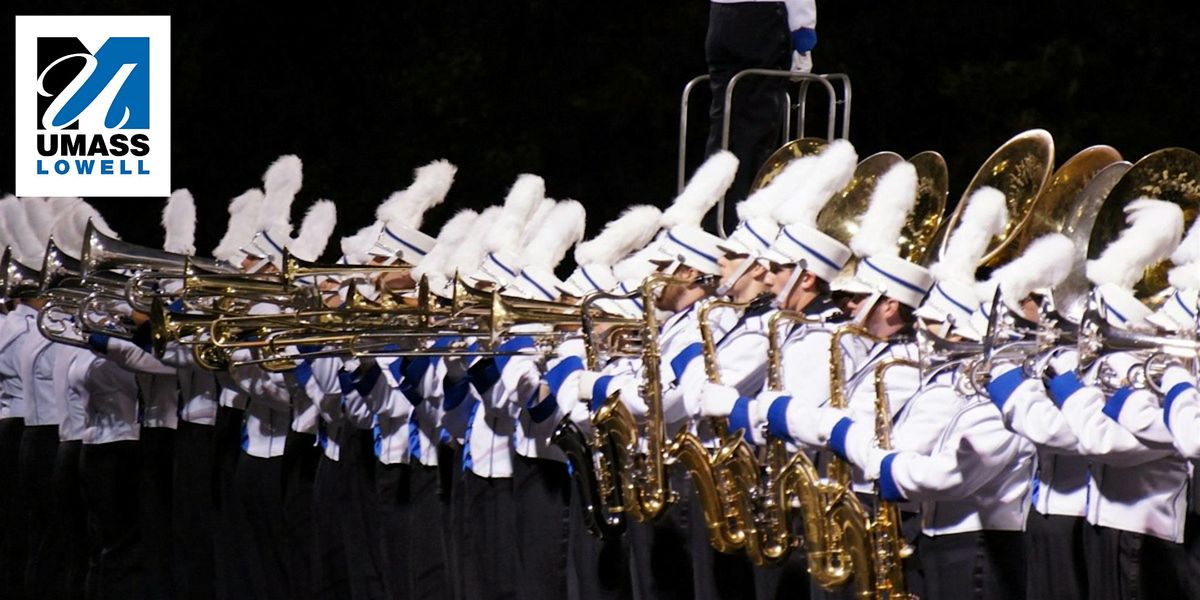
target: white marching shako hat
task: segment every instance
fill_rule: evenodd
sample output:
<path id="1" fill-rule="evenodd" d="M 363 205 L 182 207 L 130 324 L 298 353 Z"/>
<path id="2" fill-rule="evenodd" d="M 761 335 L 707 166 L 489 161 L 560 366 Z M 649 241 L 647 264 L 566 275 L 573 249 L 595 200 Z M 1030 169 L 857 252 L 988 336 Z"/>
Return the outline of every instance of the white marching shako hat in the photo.
<path id="1" fill-rule="evenodd" d="M 878 292 L 912 308 L 917 308 L 921 303 L 933 284 L 933 276 L 923 267 L 900 258 L 894 255 L 883 254 L 865 258 L 859 263 L 854 278 L 873 292 Z"/>
<path id="2" fill-rule="evenodd" d="M 832 281 L 847 263 L 852 255 L 851 250 L 839 241 L 813 227 L 798 222 L 782 228 L 770 249 L 763 255 L 764 259 L 777 264 L 784 265 L 803 262 L 805 269 L 827 282 Z"/>
<path id="3" fill-rule="evenodd" d="M 416 264 L 425 257 L 435 244 L 436 239 L 418 230 L 403 224 L 393 222 L 384 225 L 373 248 L 369 250 L 369 254 L 393 259 L 397 258 L 408 264 Z"/>
<path id="4" fill-rule="evenodd" d="M 972 315 L 980 310 L 980 303 L 973 287 L 957 281 L 950 280 L 935 282 L 924 301 L 914 313 L 918 318 L 941 322 L 954 321 L 954 332 L 966 338 L 978 340 L 982 336 L 972 325 Z"/>
<path id="5" fill-rule="evenodd" d="M 552 271 L 542 265 L 528 265 L 522 269 L 517 277 L 512 280 L 511 289 L 517 295 L 531 299 L 549 301 L 557 301 L 561 295 L 560 289 L 564 284 Z"/>
<path id="6" fill-rule="evenodd" d="M 1134 327 L 1144 325 L 1153 311 L 1135 297 L 1133 292 L 1116 284 L 1106 283 L 1095 288 L 1105 317 L 1110 324 L 1124 328 Z"/>
<path id="7" fill-rule="evenodd" d="M 491 283 L 501 287 L 507 286 L 519 275 L 518 258 L 515 254 L 505 251 L 497 251 L 487 253 L 477 271 L 468 278 L 474 285 L 481 282 Z"/>
<path id="8" fill-rule="evenodd" d="M 721 239 L 697 227 L 682 225 L 670 228 L 660 242 L 658 260 L 666 262 L 678 262 L 683 265 L 693 268 L 705 274 L 716 275 L 720 273 L 718 257 L 721 253 L 720 249 Z"/>
<path id="9" fill-rule="evenodd" d="M 1188 290 L 1176 290 L 1155 313 L 1146 318 L 1149 322 L 1167 331 L 1179 333 L 1194 333 L 1197 329 L 1197 319 L 1200 312 L 1200 293 L 1195 289 Z"/>
<path id="10" fill-rule="evenodd" d="M 721 241 L 718 247 L 721 251 L 734 254 L 741 254 L 753 256 L 758 256 L 767 251 L 778 234 L 780 226 L 770 218 L 757 217 L 742 221 L 727 238 Z"/>
<path id="11" fill-rule="evenodd" d="M 618 279 L 613 275 L 611 267 L 603 265 L 586 265 L 577 267 L 565 281 L 561 282 L 561 285 L 556 286 L 561 293 L 580 298 L 595 292 L 607 292 L 617 287 Z"/>

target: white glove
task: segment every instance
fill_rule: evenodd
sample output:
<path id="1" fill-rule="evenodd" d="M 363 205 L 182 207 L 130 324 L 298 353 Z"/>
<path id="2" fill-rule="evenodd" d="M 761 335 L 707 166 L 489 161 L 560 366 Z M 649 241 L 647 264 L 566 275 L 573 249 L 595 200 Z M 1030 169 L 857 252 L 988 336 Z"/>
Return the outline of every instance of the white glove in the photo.
<path id="1" fill-rule="evenodd" d="M 588 406 L 586 403 L 580 402 L 573 407 L 569 415 L 572 422 L 581 428 L 590 427 L 590 414 Z"/>
<path id="2" fill-rule="evenodd" d="M 1132 370 L 1143 362 L 1142 358 L 1127 352 L 1118 352 L 1105 357 L 1104 359 L 1108 366 L 1112 368 L 1119 379 L 1127 382 L 1129 376 Z"/>
<path id="3" fill-rule="evenodd" d="M 1053 372 L 1057 374 L 1061 374 L 1073 371 L 1078 367 L 1079 361 L 1079 356 L 1077 351 L 1073 350 L 1066 350 L 1068 351 L 1058 352 L 1049 359 L 1048 365 Z"/>
<path id="4" fill-rule="evenodd" d="M 700 402 L 700 415 L 707 417 L 728 417 L 733 409 L 739 395 L 736 389 L 732 387 L 706 382 L 702 388 Z"/>
<path id="5" fill-rule="evenodd" d="M 1196 377 L 1191 374 L 1186 368 L 1178 365 L 1172 365 L 1165 370 L 1161 382 L 1164 393 L 1170 390 L 1177 385 L 1185 382 L 1196 383 Z"/>
<path id="6" fill-rule="evenodd" d="M 792 56 L 791 72 L 808 73 L 812 71 L 813 62 L 812 64 L 811 52 L 800 53 L 800 52 L 793 51 Z"/>
<path id="7" fill-rule="evenodd" d="M 583 370 L 579 372 L 578 382 L 579 388 L 579 398 L 586 403 L 592 400 L 592 395 L 594 384 L 603 374 L 593 371 L 587 370 Z"/>

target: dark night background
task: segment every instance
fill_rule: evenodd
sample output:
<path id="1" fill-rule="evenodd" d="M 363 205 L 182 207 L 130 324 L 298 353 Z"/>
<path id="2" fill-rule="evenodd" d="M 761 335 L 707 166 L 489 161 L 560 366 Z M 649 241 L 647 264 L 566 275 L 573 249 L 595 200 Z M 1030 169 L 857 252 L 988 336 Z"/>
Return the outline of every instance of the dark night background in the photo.
<path id="1" fill-rule="evenodd" d="M 370 223 L 375 206 L 391 192 L 409 185 L 412 169 L 436 158 L 449 158 L 460 170 L 446 203 L 427 214 L 424 229 L 432 234 L 456 209 L 499 203 L 518 172 L 542 174 L 550 197 L 578 199 L 589 208 L 589 236 L 632 202 L 665 205 L 674 197 L 679 93 L 687 80 L 705 71 L 704 50 L 708 5 L 704 0 L 581 3 L 553 0 L 490 2 L 418 1 L 381 4 L 103 1 L 52 2 L 23 0 L 10 5 L 12 14 L 170 14 L 173 18 L 173 185 L 191 189 L 199 206 L 198 248 L 207 253 L 224 232 L 228 199 L 256 185 L 268 164 L 281 153 L 296 153 L 304 160 L 304 186 L 293 210 L 296 226 L 306 205 L 320 197 L 339 204 L 339 236 Z M 847 72 L 855 85 L 851 137 L 861 156 L 888 149 L 907 156 L 929 149 L 940 151 L 949 163 L 952 204 L 986 156 L 1011 135 L 1037 126 L 1055 135 L 1058 165 L 1083 147 L 1104 142 L 1132 160 L 1166 145 L 1200 149 L 1196 60 L 1200 3 L 1112 2 L 876 2 L 819 0 L 819 44 L 813 55 L 817 72 Z M 132 242 L 161 245 L 160 201 L 152 199 L 91 199 L 113 227 Z M 696 95 L 693 162 L 699 161 L 708 91 Z M 12 141 L 0 145 L 0 191 L 13 189 Z M 1 42 L 0 80 L 12 82 L 13 46 Z M 13 115 L 11 94 L 1 94 L 0 114 Z"/>

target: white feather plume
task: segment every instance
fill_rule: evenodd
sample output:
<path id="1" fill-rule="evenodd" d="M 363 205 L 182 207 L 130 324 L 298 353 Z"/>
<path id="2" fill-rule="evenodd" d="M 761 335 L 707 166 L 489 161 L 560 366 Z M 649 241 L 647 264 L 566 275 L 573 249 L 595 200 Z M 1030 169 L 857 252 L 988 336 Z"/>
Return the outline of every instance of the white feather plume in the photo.
<path id="1" fill-rule="evenodd" d="M 620 281 L 640 281 L 654 272 L 655 267 L 651 260 L 657 258 L 659 254 L 658 250 L 659 242 L 656 240 L 651 242 L 636 252 L 613 265 L 612 270 L 615 277 Z"/>
<path id="2" fill-rule="evenodd" d="M 16 200 L 15 196 L 8 194 L 4 194 L 0 199 L 0 252 L 6 246 L 10 246 L 14 245 L 14 236 L 10 231 L 10 227 L 8 213 L 10 204 L 15 206 Z"/>
<path id="3" fill-rule="evenodd" d="M 1168 280 L 1170 284 L 1178 290 L 1200 290 L 1200 260 L 1199 260 L 1173 267 L 1168 273 Z"/>
<path id="4" fill-rule="evenodd" d="M 296 238 L 288 244 L 288 248 L 291 253 L 302 260 L 309 261 L 316 261 L 324 251 L 336 225 L 337 213 L 336 205 L 332 201 L 323 199 L 317 201 L 309 207 L 302 221 L 300 231 Z"/>
<path id="5" fill-rule="evenodd" d="M 57 218 L 60 215 L 73 209 L 79 203 L 83 200 L 77 197 L 52 197 L 46 199 L 52 216 L 52 220 Z"/>
<path id="6" fill-rule="evenodd" d="M 469 233 L 479 215 L 475 210 L 465 209 L 457 213 L 443 225 L 436 239 L 433 247 L 412 270 L 411 275 L 414 280 L 418 280 L 424 275 L 441 274 L 445 269 L 446 264 L 453 256 L 459 245 Z"/>
<path id="7" fill-rule="evenodd" d="M 488 252 L 487 241 L 487 233 L 501 216 L 504 209 L 499 206 L 492 206 L 483 210 L 471 225 L 470 229 L 458 245 L 452 256 L 443 266 L 443 273 L 447 276 L 452 276 L 456 271 L 466 276 L 475 272 Z"/>
<path id="8" fill-rule="evenodd" d="M 541 177 L 533 174 L 521 174 L 516 180 L 507 195 L 501 212 L 491 226 L 482 231 L 486 251 L 501 251 L 516 252 L 520 249 L 523 236 L 527 226 L 533 219 L 536 212 L 545 196 L 545 183 Z"/>
<path id="9" fill-rule="evenodd" d="M 165 233 L 163 249 L 169 252 L 191 255 L 195 254 L 196 209 L 194 199 L 189 190 L 185 189 L 180 189 L 173 192 L 167 201 L 162 213 L 162 224 Z"/>
<path id="10" fill-rule="evenodd" d="M 706 214 L 724 195 L 732 183 L 738 169 L 738 159 L 730 151 L 720 151 L 710 156 L 695 172 L 683 190 L 675 199 L 671 206 L 662 214 L 661 227 L 668 228 L 682 224 L 698 226 Z"/>
<path id="11" fill-rule="evenodd" d="M 436 160 L 415 170 L 413 183 L 406 189 L 395 192 L 376 209 L 376 219 L 386 224 L 395 223 L 402 224 L 415 229 L 419 229 L 426 211 L 444 200 L 453 182 L 457 170 L 456 166 L 445 160 Z"/>
<path id="12" fill-rule="evenodd" d="M 525 225 L 523 229 L 519 246 L 517 248 L 525 248 L 536 235 L 541 231 L 554 208 L 557 203 L 555 200 L 548 198 L 543 198 L 534 212 Z M 517 264 L 517 268 L 523 264 Z"/>
<path id="13" fill-rule="evenodd" d="M 257 221 L 264 195 L 259 189 L 253 188 L 232 199 L 228 208 L 228 212 L 230 216 L 226 233 L 212 253 L 215 258 L 229 262 L 240 262 L 241 250 L 254 236 L 256 229 Z"/>
<path id="14" fill-rule="evenodd" d="M 948 241 L 946 251 L 940 260 L 931 267 L 931 273 L 938 281 L 952 281 L 970 285 L 975 283 L 975 272 L 989 244 L 993 238 L 1003 232 L 1009 218 L 1004 194 L 995 188 L 986 186 L 977 190 L 967 200 L 967 205 L 955 230 Z"/>
<path id="15" fill-rule="evenodd" d="M 26 198 L 22 203 L 26 216 L 27 222 L 41 243 L 43 250 L 50 237 L 53 224 L 58 215 L 46 198 Z"/>
<path id="16" fill-rule="evenodd" d="M 369 252 L 375 245 L 383 229 L 383 222 L 376 221 L 371 224 L 362 228 L 352 235 L 341 238 L 340 243 L 342 254 L 349 264 L 365 264 L 370 258 Z"/>
<path id="17" fill-rule="evenodd" d="M 989 296 L 998 284 L 1003 297 L 1015 301 L 1022 300 L 1035 290 L 1052 289 L 1066 279 L 1070 273 L 1073 265 L 1075 249 L 1071 240 L 1062 234 L 1052 233 L 1036 239 L 1028 246 L 1022 255 L 993 272 L 988 282 L 978 287 L 982 295 Z"/>
<path id="18" fill-rule="evenodd" d="M 33 262 L 34 258 L 40 256 L 45 246 L 40 240 L 28 222 L 23 204 L 30 199 L 11 197 L 0 203 L 0 217 L 4 222 L 5 228 L 9 235 L 8 243 L 12 248 L 14 254 L 19 261 L 28 265 Z"/>
<path id="19" fill-rule="evenodd" d="M 574 257 L 577 265 L 596 265 L 611 266 L 631 252 L 646 245 L 653 237 L 658 230 L 658 224 L 661 217 L 661 210 L 652 205 L 637 205 L 628 208 L 616 219 L 608 223 L 600 233 L 591 239 L 578 245 L 575 250 Z"/>
<path id="20" fill-rule="evenodd" d="M 302 162 L 296 155 L 285 155 L 280 157 L 268 168 L 263 177 L 264 198 L 262 202 L 256 226 L 259 231 L 270 232 L 280 240 L 291 236 L 292 228 L 290 216 L 292 203 L 302 184 Z"/>
<path id="21" fill-rule="evenodd" d="M 1142 198 L 1132 202 L 1125 208 L 1127 227 L 1102 253 L 1097 259 L 1088 261 L 1086 269 L 1087 278 L 1095 285 L 1111 283 L 1130 290 L 1141 278 L 1146 267 L 1169 257 L 1179 244 L 1183 233 L 1184 215 L 1179 206 L 1171 202 Z"/>
<path id="22" fill-rule="evenodd" d="M 901 162 L 891 168 L 880 177 L 871 195 L 870 205 L 860 221 L 859 228 L 850 241 L 850 246 L 854 253 L 862 258 L 880 255 L 896 255 L 898 251 L 898 239 L 904 224 L 916 201 L 917 175 L 915 168 L 911 163 Z"/>
<path id="23" fill-rule="evenodd" d="M 1200 215 L 1194 219 L 1188 232 L 1171 256 L 1171 261 L 1177 265 L 1193 262 L 1200 260 Z"/>
<path id="24" fill-rule="evenodd" d="M 848 185 L 853 178 L 858 162 L 858 155 L 852 144 L 846 140 L 840 139 L 833 142 L 817 155 L 809 168 L 803 165 L 797 166 L 799 173 L 793 175 L 793 186 L 782 203 L 776 207 L 775 219 L 784 224 L 800 223 L 815 227 L 816 220 L 821 210 L 832 197 Z M 778 220 L 782 218 L 788 221 Z"/>
<path id="25" fill-rule="evenodd" d="M 523 249 L 523 262 L 527 265 L 539 266 L 551 271 L 560 263 L 568 250 L 583 239 L 586 223 L 586 211 L 581 203 L 568 199 L 556 203 L 544 222 L 542 226 Z"/>
<path id="26" fill-rule="evenodd" d="M 61 216 L 52 223 L 52 234 L 56 245 L 68 255 L 77 258 L 81 256 L 87 226 L 90 221 L 97 231 L 111 237 L 118 237 L 95 208 L 86 202 L 80 202 L 69 212 Z"/>
<path id="27" fill-rule="evenodd" d="M 778 219 L 791 217 L 801 204 L 794 194 L 818 164 L 817 156 L 811 155 L 794 159 L 787 164 L 779 174 L 767 185 L 753 193 L 747 200 L 739 204 L 739 218 L 743 220 L 756 217 L 768 217 L 782 224 L 788 224 L 793 221 L 783 222 Z"/>

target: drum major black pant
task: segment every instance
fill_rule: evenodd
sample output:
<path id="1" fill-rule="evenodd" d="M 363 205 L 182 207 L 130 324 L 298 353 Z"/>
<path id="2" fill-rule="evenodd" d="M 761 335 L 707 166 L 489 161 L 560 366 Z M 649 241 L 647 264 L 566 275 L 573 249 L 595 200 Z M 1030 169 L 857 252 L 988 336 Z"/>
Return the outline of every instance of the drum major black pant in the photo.
<path id="1" fill-rule="evenodd" d="M 284 544 L 286 537 L 283 514 L 283 457 L 263 458 L 241 453 L 239 457 L 234 478 L 235 504 L 231 507 L 239 557 L 245 562 L 245 569 L 249 576 L 246 581 L 235 583 L 235 597 L 272 600 L 285 596 L 289 587 L 287 576 Z"/>
<path id="2" fill-rule="evenodd" d="M 347 562 L 351 597 L 355 600 L 383 600 L 387 595 L 383 573 L 382 546 L 378 498 L 376 489 L 374 465 L 377 461 L 373 451 L 374 442 L 372 432 L 345 425 L 342 429 L 342 437 L 340 445 L 339 467 L 343 471 L 345 494 L 345 505 L 339 512 Z"/>
<path id="3" fill-rule="evenodd" d="M 345 509 L 344 500 L 345 494 L 340 463 L 322 455 L 318 463 L 313 495 L 314 509 L 314 531 L 318 557 L 314 570 L 316 597 L 322 600 L 343 600 L 350 597 L 348 568 L 339 512 Z"/>
<path id="4" fill-rule="evenodd" d="M 235 517 L 237 501 L 234 480 L 240 449 L 241 430 L 244 410 L 223 406 L 218 408 L 212 439 L 212 488 L 211 495 L 215 509 L 213 539 L 215 579 L 217 599 L 232 600 L 243 597 L 245 586 L 249 576 L 246 570 L 247 565 L 240 555 L 238 540 L 238 528 Z"/>
<path id="5" fill-rule="evenodd" d="M 690 498 L 693 493 L 690 477 L 673 470 L 670 476 L 671 489 L 676 491 L 680 500 L 669 507 L 664 515 L 652 523 L 641 523 L 630 519 L 626 534 L 629 538 L 631 582 L 634 598 L 640 600 L 656 600 L 689 599 L 696 597 L 696 581 L 693 571 L 693 544 L 689 543 L 692 529 L 691 519 L 703 517 L 692 513 Z"/>
<path id="6" fill-rule="evenodd" d="M 1182 545 L 1143 534 L 1087 524 L 1085 528 L 1084 545 L 1088 568 L 1089 600 L 1142 600 L 1164 598 L 1182 598 L 1177 587 L 1178 578 L 1169 572 L 1171 565 L 1184 562 L 1184 549 Z M 1148 575 L 1157 571 L 1158 577 L 1152 577 Z"/>
<path id="7" fill-rule="evenodd" d="M 569 597 L 573 600 L 625 600 L 633 597 L 630 574 L 630 556 L 627 535 L 620 535 L 603 540 L 593 535 L 584 525 L 582 501 L 579 494 L 572 493 L 570 500 L 569 538 L 570 556 L 570 572 Z"/>
<path id="8" fill-rule="evenodd" d="M 461 574 L 465 598 L 483 600 L 509 600 L 518 598 L 518 589 L 521 584 L 517 577 L 520 567 L 516 551 L 517 540 L 512 478 L 484 478 L 467 471 L 462 478 L 463 502 L 462 520 L 458 525 Z"/>
<path id="9" fill-rule="evenodd" d="M 441 493 L 439 467 L 411 464 L 409 471 L 409 495 L 410 499 L 408 537 L 409 578 L 411 594 L 408 598 L 419 598 L 427 600 L 449 600 L 452 596 L 452 584 L 450 580 L 448 543 L 445 525 L 446 515 L 449 511 L 449 494 Z"/>
<path id="10" fill-rule="evenodd" d="M 410 527 L 411 495 L 411 476 L 409 464 L 388 464 L 376 463 L 376 482 L 379 499 L 380 522 L 382 531 L 381 546 L 383 563 L 388 566 L 383 572 L 390 598 L 397 600 L 421 596 L 413 596 L 411 590 L 411 570 L 410 537 L 414 530 Z M 433 553 L 433 547 L 415 550 L 419 553 Z"/>

